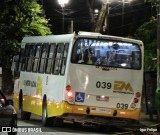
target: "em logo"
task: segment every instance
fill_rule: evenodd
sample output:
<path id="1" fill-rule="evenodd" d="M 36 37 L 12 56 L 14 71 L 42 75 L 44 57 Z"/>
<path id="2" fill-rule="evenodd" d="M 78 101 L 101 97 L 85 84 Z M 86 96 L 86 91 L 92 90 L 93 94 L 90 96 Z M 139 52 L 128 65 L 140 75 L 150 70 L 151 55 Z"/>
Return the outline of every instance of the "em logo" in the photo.
<path id="1" fill-rule="evenodd" d="M 134 92 L 134 91 L 130 83 L 126 83 L 123 81 L 115 81 L 114 84 L 114 90 L 116 90 L 120 91 L 124 90 L 132 92 Z"/>

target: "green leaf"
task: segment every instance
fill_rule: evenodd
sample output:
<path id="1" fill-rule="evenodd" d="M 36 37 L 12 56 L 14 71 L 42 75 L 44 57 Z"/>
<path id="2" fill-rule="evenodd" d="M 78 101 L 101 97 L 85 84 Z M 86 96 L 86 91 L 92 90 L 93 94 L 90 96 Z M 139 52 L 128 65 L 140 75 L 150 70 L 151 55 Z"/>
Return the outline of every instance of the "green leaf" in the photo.
<path id="1" fill-rule="evenodd" d="M 37 0 L 6 0 L 0 3 L 2 3 L 0 10 L 0 36 L 1 40 L 0 44 L 0 48 L 3 48 L 4 51 L 0 51 L 3 53 L 0 53 L 0 58 L 4 57 L 4 60 L 9 61 L 14 54 L 17 50 L 19 48 L 20 44 L 21 41 L 24 36 L 41 35 L 46 35 L 51 34 L 50 28 L 50 24 L 49 24 L 47 19 L 43 16 L 42 15 L 42 7 L 37 2 Z"/>

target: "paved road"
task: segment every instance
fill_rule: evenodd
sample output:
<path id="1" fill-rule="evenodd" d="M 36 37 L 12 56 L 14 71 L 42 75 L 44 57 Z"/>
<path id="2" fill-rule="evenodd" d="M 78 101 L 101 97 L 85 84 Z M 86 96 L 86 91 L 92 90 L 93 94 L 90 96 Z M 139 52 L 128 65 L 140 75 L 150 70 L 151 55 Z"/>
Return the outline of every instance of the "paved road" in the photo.
<path id="1" fill-rule="evenodd" d="M 30 128 L 35 127 L 33 128 L 38 128 L 38 131 L 43 131 L 45 132 L 32 133 L 34 132 L 30 133 L 18 132 L 18 134 L 16 135 L 76 135 L 103 135 L 116 133 L 117 134 L 124 132 L 129 134 L 132 132 L 130 131 L 126 131 L 115 127 L 111 127 L 107 129 L 107 127 L 103 129 L 98 129 L 95 127 L 78 126 L 73 124 L 74 123 L 64 122 L 64 123 L 63 127 L 42 127 L 41 118 L 41 117 L 34 115 L 32 115 L 30 120 L 26 120 L 24 121 L 20 120 L 20 115 L 18 111 L 18 127 L 22 129 L 20 130 L 25 130 L 25 128 Z M 7 133 L 0 133 L 0 135 L 7 135 Z"/>
<path id="2" fill-rule="evenodd" d="M 18 120 L 18 126 L 22 126 L 19 128 L 27 128 L 27 129 L 32 127 L 37 128 L 38 126 L 39 130 L 39 131 L 41 130 L 45 132 L 39 133 L 41 132 L 37 133 L 23 133 L 25 132 L 21 133 L 19 131 L 18 135 L 33 135 L 31 134 L 36 135 L 76 135 L 74 134 L 79 135 L 106 135 L 106 131 L 105 130 L 101 131 L 99 131 L 96 129 L 92 127 L 93 128 L 89 127 L 79 126 L 74 125 L 71 123 L 69 123 L 65 122 L 63 126 L 64 127 L 42 127 L 41 124 L 41 120 L 37 119 L 33 119 L 32 117 L 32 119 L 28 121 L 24 121 Z M 3 133 L 0 135 L 7 135 L 7 133 Z M 111 132 L 110 130 L 109 132 Z"/>
<path id="3" fill-rule="evenodd" d="M 114 135 L 132 135 L 130 134 L 134 135 L 149 134 L 160 135 L 160 133 L 156 132 L 157 129 L 158 128 L 147 126 L 149 127 L 143 126 L 141 125 L 125 129 L 124 128 L 122 129 L 114 127 L 111 127 L 107 129 L 107 127 L 101 130 L 94 127 L 79 126 L 72 124 L 74 123 L 65 122 L 63 126 L 64 127 L 42 127 L 41 118 L 41 117 L 34 115 L 32 115 L 30 120 L 28 120 L 24 121 L 20 120 L 20 114 L 18 110 L 18 125 L 20 129 L 25 131 L 25 128 L 32 130 L 34 126 L 34 128 L 38 128 L 38 131 L 42 131 L 41 130 L 44 132 L 30 133 L 20 132 L 19 131 L 17 135 Z M 7 133 L 0 133 L 0 135 L 7 135 Z M 149 132 L 146 130 L 154 130 L 155 132 L 151 131 Z M 145 121 L 143 120 L 142 122 L 143 124 L 146 123 Z M 147 123 L 148 124 L 153 124 L 151 123 Z M 142 132 L 143 130 L 143 134 Z"/>
<path id="4" fill-rule="evenodd" d="M 65 122 L 63 126 L 64 127 L 42 127 L 41 118 L 41 117 L 34 115 L 32 115 L 30 120 L 26 121 L 24 121 L 20 120 L 20 113 L 21 112 L 17 111 L 18 115 L 18 127 L 22 128 L 33 127 L 40 128 L 37 130 L 41 130 L 40 129 L 45 132 L 31 133 L 24 133 L 18 132 L 18 134 L 16 135 L 114 135 L 124 135 L 122 134 L 129 135 L 134 135 L 149 134 L 160 135 L 160 133 L 157 132 L 156 133 L 157 127 L 152 125 L 156 125 L 157 124 L 156 121 L 150 121 L 148 116 L 144 113 L 141 113 L 140 120 L 140 125 L 134 126 L 136 127 L 131 127 L 124 129 L 125 127 L 120 128 L 112 127 L 107 127 L 104 129 L 97 129 L 94 127 L 89 127 L 81 126 L 73 125 L 75 124 Z M 0 135 L 7 135 L 7 133 L 0 133 Z M 155 132 L 151 131 L 148 132 L 147 130 L 154 130 Z M 143 130 L 143 134 L 142 132 Z"/>

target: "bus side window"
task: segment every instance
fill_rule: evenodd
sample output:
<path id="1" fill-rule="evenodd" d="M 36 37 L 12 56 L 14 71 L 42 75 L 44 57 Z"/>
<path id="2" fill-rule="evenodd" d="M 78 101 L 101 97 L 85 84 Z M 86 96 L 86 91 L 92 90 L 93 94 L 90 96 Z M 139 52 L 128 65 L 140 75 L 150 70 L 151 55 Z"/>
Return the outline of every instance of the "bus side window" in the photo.
<path id="1" fill-rule="evenodd" d="M 36 50 L 35 57 L 33 63 L 33 72 L 37 72 L 37 71 L 39 64 L 40 59 L 41 49 L 42 48 L 41 44 L 36 46 Z"/>
<path id="2" fill-rule="evenodd" d="M 30 45 L 28 44 L 26 44 L 25 49 L 24 56 L 21 63 L 22 63 L 21 68 L 22 71 L 25 71 L 27 66 L 28 57 L 29 53 L 29 49 Z"/>
<path id="3" fill-rule="evenodd" d="M 62 62 L 61 71 L 61 75 L 64 75 L 65 73 L 66 64 L 67 60 L 68 48 L 69 44 L 67 44 L 69 43 L 65 44 L 65 48 L 64 49 Z"/>
<path id="4" fill-rule="evenodd" d="M 60 72 L 62 59 L 64 48 L 64 44 L 59 43 L 57 46 L 56 55 L 55 60 L 54 64 L 55 62 L 54 67 L 53 74 L 54 74 L 58 75 Z"/>
<path id="5" fill-rule="evenodd" d="M 13 58 L 11 70 L 14 71 L 18 71 L 19 61 L 20 57 L 19 59 L 20 55 L 19 53 L 19 55 L 15 55 Z"/>
<path id="6" fill-rule="evenodd" d="M 49 49 L 49 44 L 47 45 L 43 45 L 42 50 L 41 57 L 40 61 L 39 70 L 40 73 L 44 73 L 45 71 L 46 64 L 47 56 Z"/>
<path id="7" fill-rule="evenodd" d="M 28 59 L 27 62 L 27 71 L 29 71 L 30 73 L 32 66 L 35 54 L 35 50 L 36 46 L 35 45 L 31 45 L 29 51 L 29 55 L 27 59 Z"/>
<path id="8" fill-rule="evenodd" d="M 22 66 L 24 59 L 23 61 L 24 57 L 25 49 L 23 48 L 22 47 L 20 53 L 19 58 L 19 62 L 17 71 L 21 71 Z"/>
<path id="9" fill-rule="evenodd" d="M 51 44 L 49 50 L 48 56 L 47 59 L 48 57 L 46 67 L 46 73 L 51 74 L 53 65 L 54 63 L 55 56 L 56 48 L 56 44 Z"/>

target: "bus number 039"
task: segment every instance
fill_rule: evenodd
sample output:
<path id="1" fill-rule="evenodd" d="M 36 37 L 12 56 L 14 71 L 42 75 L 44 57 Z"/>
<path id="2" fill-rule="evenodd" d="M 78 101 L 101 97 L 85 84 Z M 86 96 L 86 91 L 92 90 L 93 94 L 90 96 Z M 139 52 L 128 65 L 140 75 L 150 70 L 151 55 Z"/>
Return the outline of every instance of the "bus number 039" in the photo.
<path id="1" fill-rule="evenodd" d="M 106 89 L 111 89 L 112 85 L 110 82 L 106 83 L 107 82 L 102 82 L 98 81 L 97 83 L 96 81 L 96 87 L 99 88 L 104 88 L 102 89 L 108 88 Z"/>
<path id="2" fill-rule="evenodd" d="M 128 104 L 121 103 L 117 103 L 117 108 L 126 109 L 128 109 Z"/>

